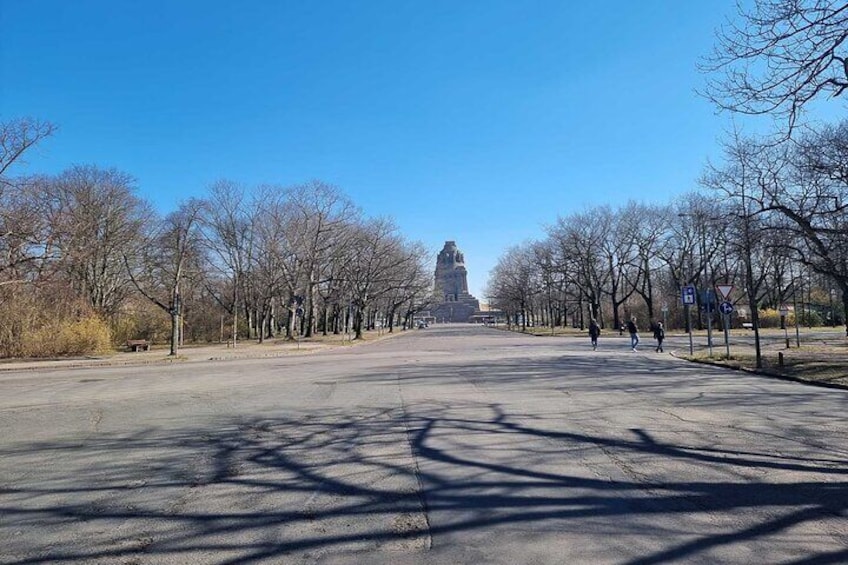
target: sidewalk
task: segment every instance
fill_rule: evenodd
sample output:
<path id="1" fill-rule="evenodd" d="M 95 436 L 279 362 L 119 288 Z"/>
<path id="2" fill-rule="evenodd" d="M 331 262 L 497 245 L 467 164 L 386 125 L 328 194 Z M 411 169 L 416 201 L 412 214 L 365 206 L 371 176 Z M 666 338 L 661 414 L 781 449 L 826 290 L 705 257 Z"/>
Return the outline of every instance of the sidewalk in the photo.
<path id="1" fill-rule="evenodd" d="M 318 336 L 314 338 L 292 341 L 277 339 L 270 339 L 261 344 L 253 340 L 240 342 L 234 347 L 224 344 L 187 345 L 179 349 L 176 358 L 169 356 L 169 345 L 154 346 L 150 351 L 129 352 L 123 351 L 94 356 L 53 359 L 24 359 L 0 360 L 0 372 L 35 371 L 56 369 L 124 366 L 212 361 L 282 357 L 292 355 L 305 354 L 342 347 L 357 346 L 403 334 L 397 327 L 393 333 L 381 332 L 366 332 L 363 340 L 351 342 L 341 336 Z"/>

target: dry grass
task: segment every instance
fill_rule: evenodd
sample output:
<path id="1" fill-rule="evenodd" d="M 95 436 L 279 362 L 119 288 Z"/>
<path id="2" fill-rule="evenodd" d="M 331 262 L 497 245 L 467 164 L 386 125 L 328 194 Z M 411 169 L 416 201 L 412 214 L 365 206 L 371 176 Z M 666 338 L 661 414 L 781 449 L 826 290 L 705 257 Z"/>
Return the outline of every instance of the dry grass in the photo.
<path id="1" fill-rule="evenodd" d="M 786 335 L 781 331 L 761 332 L 767 337 L 777 337 L 779 342 L 773 341 L 761 348 L 762 367 L 757 369 L 754 347 L 746 347 L 732 346 L 730 359 L 724 358 L 724 347 L 714 348 L 715 355 L 711 360 L 705 351 L 698 351 L 692 360 L 758 372 L 765 374 L 794 379 L 802 381 L 843 388 L 848 388 L 848 340 L 844 336 L 844 330 L 834 332 L 823 339 L 801 339 L 801 346 L 797 347 L 794 334 L 790 334 L 790 347 L 786 348 L 785 341 L 779 339 Z"/>
<path id="2" fill-rule="evenodd" d="M 787 332 L 776 328 L 760 329 L 760 334 L 765 344 L 761 347 L 762 368 L 757 370 L 754 346 L 742 347 L 738 346 L 738 338 L 753 338 L 751 330 L 740 329 L 730 330 L 731 339 L 737 338 L 731 348 L 731 358 L 726 358 L 722 332 L 714 333 L 713 358 L 708 356 L 705 331 L 695 331 L 693 335 L 697 348 L 693 356 L 683 354 L 679 356 L 694 361 L 718 365 L 835 387 L 848 388 L 848 339 L 843 328 L 800 328 L 801 346 L 797 348 L 794 327 Z M 554 332 L 544 327 L 528 327 L 524 333 L 541 337 L 550 336 L 562 336 L 585 337 L 587 331 L 573 328 L 556 328 Z M 608 336 L 619 334 L 615 329 L 607 329 L 604 333 Z M 804 337 L 812 334 L 817 335 L 827 332 L 824 337 Z M 673 330 L 667 335 L 686 336 Z M 785 348 L 787 337 L 791 347 Z M 512 330 L 520 332 L 520 326 Z"/>

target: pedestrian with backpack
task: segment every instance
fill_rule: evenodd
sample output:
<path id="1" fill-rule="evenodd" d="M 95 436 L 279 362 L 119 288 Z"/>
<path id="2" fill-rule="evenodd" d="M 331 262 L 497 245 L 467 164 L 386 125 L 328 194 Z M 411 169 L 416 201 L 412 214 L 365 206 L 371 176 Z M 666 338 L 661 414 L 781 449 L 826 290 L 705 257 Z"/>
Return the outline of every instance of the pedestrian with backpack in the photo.
<path id="1" fill-rule="evenodd" d="M 596 320 L 592 318 L 589 324 L 589 334 L 593 350 L 597 349 L 598 338 L 601 331 L 599 326 Z"/>
<path id="2" fill-rule="evenodd" d="M 665 334 L 662 322 L 657 322 L 654 329 L 653 335 L 657 342 L 656 352 L 663 352 L 663 343 Z"/>

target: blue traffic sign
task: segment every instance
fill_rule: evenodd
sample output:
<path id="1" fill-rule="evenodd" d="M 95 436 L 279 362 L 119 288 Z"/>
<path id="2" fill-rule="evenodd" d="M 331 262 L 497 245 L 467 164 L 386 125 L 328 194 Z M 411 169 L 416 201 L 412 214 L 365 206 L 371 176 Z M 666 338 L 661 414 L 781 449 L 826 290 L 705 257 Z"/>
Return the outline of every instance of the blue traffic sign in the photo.
<path id="1" fill-rule="evenodd" d="M 722 314 L 728 315 L 732 313 L 734 309 L 732 303 L 725 301 L 720 304 L 719 308 Z"/>
<path id="2" fill-rule="evenodd" d="M 694 285 L 688 285 L 681 288 L 681 300 L 684 305 L 692 305 L 696 304 L 696 290 Z"/>
<path id="3" fill-rule="evenodd" d="M 716 294 L 711 290 L 705 290 L 701 292 L 700 298 L 701 300 L 700 305 L 702 311 L 711 314 L 717 309 Z"/>

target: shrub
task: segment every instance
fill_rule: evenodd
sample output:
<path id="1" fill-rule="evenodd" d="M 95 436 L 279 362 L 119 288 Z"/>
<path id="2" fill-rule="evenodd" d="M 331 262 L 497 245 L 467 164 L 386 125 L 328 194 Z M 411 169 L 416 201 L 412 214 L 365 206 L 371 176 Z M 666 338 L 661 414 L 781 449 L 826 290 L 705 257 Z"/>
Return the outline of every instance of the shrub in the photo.
<path id="1" fill-rule="evenodd" d="M 28 357 L 46 357 L 93 354 L 108 351 L 111 347 L 111 333 L 107 323 L 95 315 L 89 315 L 77 320 L 62 320 L 40 326 L 23 336 L 23 354 Z"/>
<path id="2" fill-rule="evenodd" d="M 111 324 L 112 337 L 114 345 L 121 347 L 130 339 L 146 339 L 152 343 L 162 343 L 167 342 L 170 336 L 170 318 L 162 310 L 145 299 L 135 299 L 128 302 L 121 312 L 112 317 Z"/>
<path id="3" fill-rule="evenodd" d="M 798 312 L 798 323 L 802 326 L 821 326 L 824 322 L 823 318 L 819 312 L 813 311 L 802 310 Z M 795 317 L 791 312 L 786 323 L 793 326 L 795 323 Z"/>
<path id="4" fill-rule="evenodd" d="M 780 327 L 780 315 L 779 311 L 772 309 L 764 309 L 759 312 L 759 328 L 776 328 Z"/>
<path id="5" fill-rule="evenodd" d="M 108 350 L 110 346 L 110 331 L 105 321 L 97 315 L 87 302 L 75 297 L 67 285 L 58 283 L 38 285 L 25 284 L 0 287 L 0 357 L 46 357 L 66 355 L 83 355 L 97 353 Z"/>

